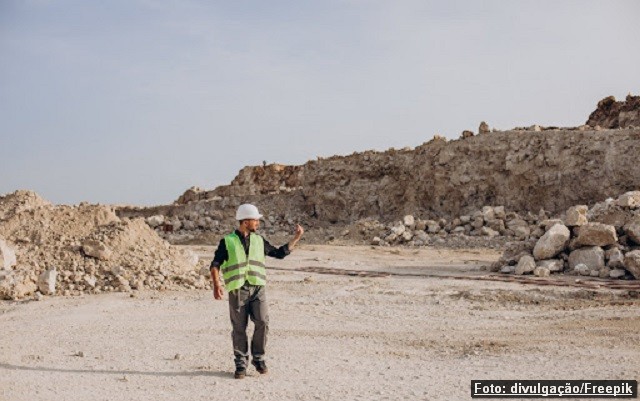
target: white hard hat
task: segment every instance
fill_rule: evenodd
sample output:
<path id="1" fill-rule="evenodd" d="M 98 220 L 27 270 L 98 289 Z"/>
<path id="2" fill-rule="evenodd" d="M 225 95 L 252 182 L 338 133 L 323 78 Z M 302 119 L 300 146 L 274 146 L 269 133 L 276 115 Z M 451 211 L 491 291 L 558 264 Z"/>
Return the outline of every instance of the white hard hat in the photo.
<path id="1" fill-rule="evenodd" d="M 259 219 L 263 216 L 258 211 L 257 207 L 251 204 L 243 204 L 238 207 L 236 214 L 236 220 L 241 221 L 247 219 Z"/>

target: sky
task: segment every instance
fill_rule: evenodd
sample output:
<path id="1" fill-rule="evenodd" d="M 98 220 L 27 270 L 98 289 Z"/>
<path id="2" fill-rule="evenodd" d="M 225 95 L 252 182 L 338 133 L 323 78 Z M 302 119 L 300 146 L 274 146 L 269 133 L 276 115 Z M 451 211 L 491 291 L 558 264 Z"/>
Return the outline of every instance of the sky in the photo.
<path id="1" fill-rule="evenodd" d="M 26 188 L 57 204 L 94 203 L 148 205 L 169 204 L 191 186 L 209 189 L 229 183 L 243 166 L 266 163 L 301 164 L 319 157 L 421 145 L 437 134 L 456 140 L 464 129 L 476 131 L 481 120 L 498 129 L 532 125 L 575 126 L 584 124 L 599 100 L 611 94 L 622 100 L 629 93 L 640 94 L 639 1 L 480 0 L 287 0 L 0 0 L 0 195 Z"/>

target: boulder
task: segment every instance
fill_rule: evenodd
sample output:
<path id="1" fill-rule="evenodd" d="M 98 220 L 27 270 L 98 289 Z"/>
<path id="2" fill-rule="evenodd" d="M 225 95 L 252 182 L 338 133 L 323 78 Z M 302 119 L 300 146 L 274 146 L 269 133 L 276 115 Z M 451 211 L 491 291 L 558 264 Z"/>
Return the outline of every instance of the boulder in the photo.
<path id="1" fill-rule="evenodd" d="M 601 247 L 616 244 L 618 240 L 615 227 L 615 226 L 598 223 L 587 223 L 579 227 L 577 241 L 577 246 L 599 246 Z"/>
<path id="2" fill-rule="evenodd" d="M 515 268 L 515 274 L 522 275 L 527 273 L 531 273 L 535 270 L 536 266 L 535 261 L 533 257 L 529 255 L 525 255 L 520 258 Z"/>
<path id="3" fill-rule="evenodd" d="M 624 227 L 623 229 L 628 238 L 637 244 L 640 244 L 640 216 L 636 216 L 633 220 L 629 221 Z"/>
<path id="4" fill-rule="evenodd" d="M 415 226 L 415 220 L 413 215 L 408 215 L 404 216 L 403 222 L 406 227 L 414 228 Z"/>
<path id="5" fill-rule="evenodd" d="M 15 250 L 2 238 L 0 238 L 0 269 L 11 269 L 17 263 Z"/>
<path id="6" fill-rule="evenodd" d="M 590 270 L 599 270 L 605 267 L 604 258 L 604 252 L 602 248 L 595 246 L 589 247 L 577 249 L 571 252 L 569 256 L 569 267 L 571 270 L 575 270 L 576 266 L 580 264 L 586 265 Z"/>
<path id="7" fill-rule="evenodd" d="M 504 232 L 505 228 L 504 221 L 500 219 L 494 219 L 486 221 L 486 226 L 500 233 Z"/>
<path id="8" fill-rule="evenodd" d="M 515 266 L 505 265 L 507 266 L 503 266 L 500 268 L 500 272 L 505 274 L 509 274 L 514 273 L 515 269 Z"/>
<path id="9" fill-rule="evenodd" d="M 100 260 L 106 261 L 110 259 L 112 255 L 112 251 L 105 245 L 97 241 L 93 240 L 88 240 L 83 243 L 82 248 L 84 253 L 88 256 L 96 258 Z"/>
<path id="10" fill-rule="evenodd" d="M 513 231 L 514 235 L 517 239 L 524 240 L 528 238 L 530 234 L 530 228 L 527 226 L 516 226 L 511 229 Z"/>
<path id="11" fill-rule="evenodd" d="M 625 270 L 621 269 L 611 269 L 609 273 L 609 277 L 612 278 L 616 279 L 619 278 L 624 277 L 626 273 Z"/>
<path id="12" fill-rule="evenodd" d="M 55 294 L 56 288 L 56 284 L 57 272 L 55 268 L 53 268 L 42 272 L 39 276 L 37 285 L 40 292 L 45 295 L 51 295 Z"/>
<path id="13" fill-rule="evenodd" d="M 538 277 L 548 277 L 550 274 L 550 270 L 547 268 L 538 266 L 538 267 L 535 268 L 533 274 Z"/>
<path id="14" fill-rule="evenodd" d="M 543 260 L 552 258 L 564 249 L 570 237 L 570 232 L 568 228 L 561 224 L 556 224 L 547 231 L 537 242 L 533 251 L 533 255 L 536 260 Z"/>
<path id="15" fill-rule="evenodd" d="M 580 226 L 585 224 L 588 222 L 586 214 L 587 214 L 588 208 L 586 205 L 578 205 L 572 207 L 568 209 L 566 214 L 565 223 L 568 226 Z"/>
<path id="16" fill-rule="evenodd" d="M 626 270 L 632 274 L 635 279 L 640 279 L 640 250 L 633 250 L 635 251 L 628 252 L 625 256 L 624 263 Z"/>
<path id="17" fill-rule="evenodd" d="M 541 260 L 536 263 L 536 266 L 548 269 L 551 272 L 560 272 L 564 270 L 564 261 L 559 259 L 550 259 L 546 260 Z"/>
<path id="18" fill-rule="evenodd" d="M 151 216 L 146 219 L 147 224 L 153 228 L 154 228 L 164 223 L 165 219 L 163 215 L 153 215 L 155 216 Z"/>
<path id="19" fill-rule="evenodd" d="M 490 238 L 493 238 L 499 235 L 500 233 L 496 231 L 491 228 L 487 227 L 482 227 L 481 230 L 481 235 L 486 236 Z"/>
<path id="20" fill-rule="evenodd" d="M 484 206 L 482 209 L 482 215 L 485 222 L 496 219 L 495 218 L 495 212 L 493 207 L 489 206 Z"/>
<path id="21" fill-rule="evenodd" d="M 624 254 L 620 249 L 616 248 L 612 248 L 605 252 L 605 256 L 607 260 L 607 267 L 611 269 L 624 269 Z"/>
<path id="22" fill-rule="evenodd" d="M 632 208 L 636 208 L 640 207 L 640 191 L 631 191 L 619 196 L 616 202 L 617 206 Z"/>
<path id="23" fill-rule="evenodd" d="M 380 245 L 381 241 L 382 241 L 380 237 L 376 236 L 372 239 L 371 244 L 372 245 Z"/>
<path id="24" fill-rule="evenodd" d="M 494 214 L 496 219 L 505 220 L 506 216 L 505 207 L 503 206 L 498 206 L 494 207 Z"/>

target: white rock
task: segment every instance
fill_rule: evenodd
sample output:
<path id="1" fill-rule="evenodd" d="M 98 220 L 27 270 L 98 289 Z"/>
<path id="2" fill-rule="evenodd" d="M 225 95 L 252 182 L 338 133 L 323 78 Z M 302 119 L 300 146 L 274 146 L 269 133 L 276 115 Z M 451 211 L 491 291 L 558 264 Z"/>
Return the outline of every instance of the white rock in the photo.
<path id="1" fill-rule="evenodd" d="M 146 221 L 148 225 L 154 228 L 158 226 L 163 224 L 166 218 L 162 215 L 155 215 L 147 218 Z"/>
<path id="2" fill-rule="evenodd" d="M 618 206 L 633 208 L 640 207 L 640 191 L 632 191 L 624 194 L 619 197 L 616 202 Z"/>
<path id="3" fill-rule="evenodd" d="M 96 285 L 97 281 L 95 277 L 90 275 L 85 275 L 83 278 L 83 280 L 86 286 L 93 289 L 94 287 L 95 289 Z"/>
<path id="4" fill-rule="evenodd" d="M 565 222 L 566 226 L 580 226 L 585 224 L 588 222 L 586 214 L 587 214 L 588 208 L 586 205 L 579 205 L 571 207 L 567 210 Z"/>
<path id="5" fill-rule="evenodd" d="M 51 295 L 55 294 L 56 290 L 56 285 L 57 271 L 53 268 L 43 272 L 39 275 L 37 285 L 40 292 L 45 295 Z"/>
<path id="6" fill-rule="evenodd" d="M 413 215 L 407 215 L 405 216 L 404 217 L 403 222 L 406 227 L 415 227 L 415 220 Z"/>
<path id="7" fill-rule="evenodd" d="M 183 253 L 188 263 L 192 266 L 197 266 L 197 265 L 199 261 L 199 256 L 194 252 L 190 250 L 184 250 Z"/>
<path id="8" fill-rule="evenodd" d="M 406 230 L 402 235 L 403 240 L 406 242 L 410 241 L 413 237 L 413 233 L 409 230 Z"/>
<path id="9" fill-rule="evenodd" d="M 371 244 L 372 245 L 380 245 L 380 244 L 382 240 L 377 236 L 376 236 L 372 239 Z"/>
<path id="10" fill-rule="evenodd" d="M 402 224 L 398 224 L 398 225 L 391 227 L 391 232 L 397 236 L 401 236 L 405 231 L 405 226 Z"/>
<path id="11" fill-rule="evenodd" d="M 15 250 L 2 238 L 0 238 L 0 269 L 4 269 L 8 270 L 15 266 L 17 262 Z"/>
<path id="12" fill-rule="evenodd" d="M 560 223 L 553 226 L 537 241 L 533 251 L 533 255 L 536 260 L 543 260 L 552 258 L 564 249 L 570 237 L 570 232 L 568 228 Z"/>
<path id="13" fill-rule="evenodd" d="M 529 255 L 523 255 L 520 259 L 515 269 L 515 274 L 520 275 L 533 272 L 536 266 L 535 261 L 533 257 Z"/>
<path id="14" fill-rule="evenodd" d="M 535 276 L 540 277 L 547 277 L 550 275 L 550 271 L 548 268 L 542 267 L 536 267 L 533 272 Z"/>

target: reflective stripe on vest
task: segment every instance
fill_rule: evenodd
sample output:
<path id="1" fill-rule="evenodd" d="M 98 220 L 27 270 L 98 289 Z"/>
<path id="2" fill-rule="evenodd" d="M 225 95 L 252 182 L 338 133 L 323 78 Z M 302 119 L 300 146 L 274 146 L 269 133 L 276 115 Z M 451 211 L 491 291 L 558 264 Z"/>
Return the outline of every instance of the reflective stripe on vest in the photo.
<path id="1" fill-rule="evenodd" d="M 249 239 L 249 254 L 247 259 L 244 248 L 240 239 L 235 232 L 224 237 L 225 244 L 228 254 L 228 259 L 221 266 L 221 270 L 227 291 L 232 291 L 241 287 L 246 282 L 252 285 L 262 286 L 266 285 L 266 276 L 264 246 L 264 242 L 263 238 L 256 234 L 250 234 Z"/>

